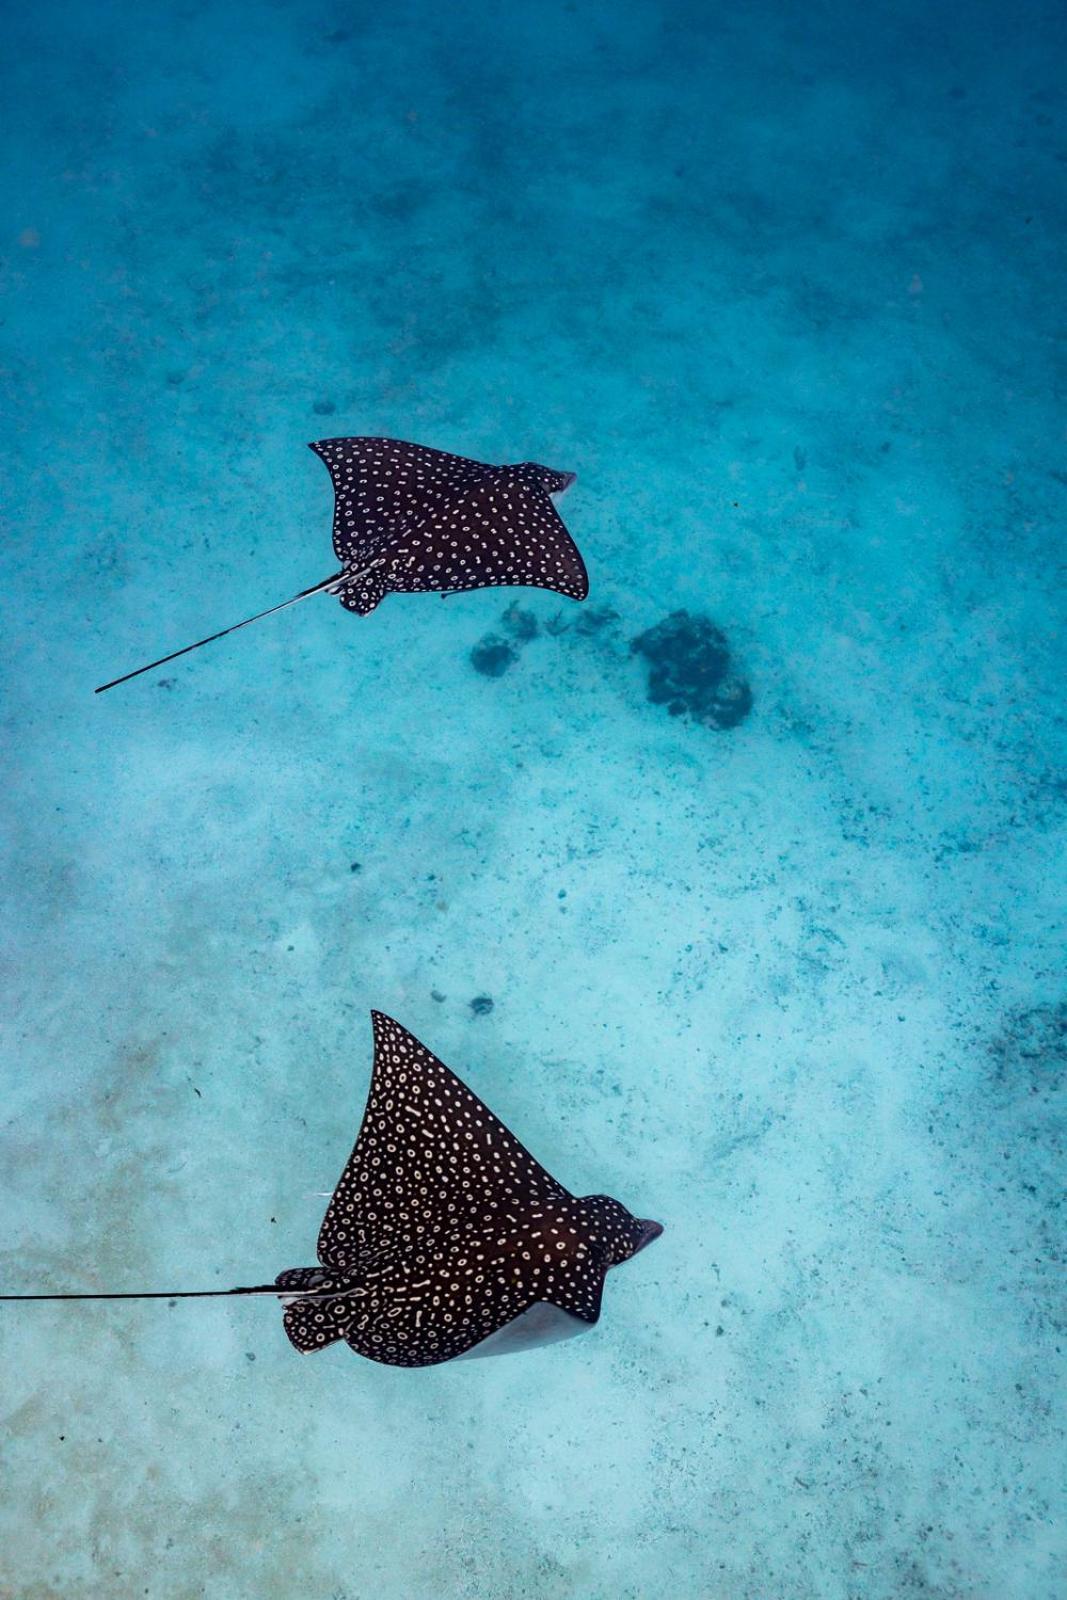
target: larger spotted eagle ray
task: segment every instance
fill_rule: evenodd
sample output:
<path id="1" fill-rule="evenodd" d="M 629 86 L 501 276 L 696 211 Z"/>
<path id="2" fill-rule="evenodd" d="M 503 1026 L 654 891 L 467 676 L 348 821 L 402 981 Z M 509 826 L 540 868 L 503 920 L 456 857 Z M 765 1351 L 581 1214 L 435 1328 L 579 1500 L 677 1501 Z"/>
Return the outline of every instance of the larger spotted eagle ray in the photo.
<path id="1" fill-rule="evenodd" d="M 603 1194 L 577 1198 L 554 1179 L 460 1079 L 399 1023 L 373 1011 L 374 1061 L 368 1101 L 357 1141 L 329 1204 L 317 1239 L 318 1266 L 285 1270 L 271 1284 L 222 1290 L 137 1293 L 1 1295 L 0 1300 L 168 1299 L 270 1294 L 283 1298 L 285 1331 L 298 1352 L 312 1352 L 344 1339 L 357 1353 L 382 1363 L 410 1367 L 431 1365 L 469 1354 L 495 1353 L 558 1339 L 598 1321 L 606 1273 L 661 1235 L 660 1223 L 637 1218 L 618 1201 Z"/>
<path id="2" fill-rule="evenodd" d="M 342 569 L 287 600 L 99 686 L 95 693 L 103 692 L 316 594 L 335 594 L 345 608 L 364 616 L 374 610 L 387 593 L 431 591 L 447 594 L 489 586 L 543 587 L 582 601 L 589 592 L 584 562 L 551 500 L 572 485 L 576 475 L 533 463 L 493 466 L 415 444 L 383 438 L 353 437 L 318 441 L 309 445 L 329 469 L 335 496 L 333 546 Z"/>

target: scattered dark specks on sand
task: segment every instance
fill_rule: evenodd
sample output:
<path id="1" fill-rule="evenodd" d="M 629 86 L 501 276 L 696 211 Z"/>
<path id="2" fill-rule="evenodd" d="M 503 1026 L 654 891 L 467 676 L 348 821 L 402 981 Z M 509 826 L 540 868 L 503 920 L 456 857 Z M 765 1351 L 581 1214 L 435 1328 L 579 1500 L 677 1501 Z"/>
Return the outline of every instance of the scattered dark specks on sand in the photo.
<path id="1" fill-rule="evenodd" d="M 177 680 L 173 677 L 167 677 L 157 680 L 157 686 L 167 690 L 171 690 L 175 687 Z"/>
<path id="2" fill-rule="evenodd" d="M 518 659 L 518 652 L 510 643 L 496 635 L 488 634 L 471 650 L 471 662 L 477 672 L 489 678 L 500 678 Z"/>
<path id="3" fill-rule="evenodd" d="M 349 869 L 351 874 L 357 874 L 361 872 L 362 868 L 362 863 L 358 861 L 352 861 Z"/>
<path id="4" fill-rule="evenodd" d="M 447 995 L 435 989 L 431 991 L 431 999 L 437 1003 L 443 1003 Z"/>
<path id="5" fill-rule="evenodd" d="M 489 1014 L 494 1008 L 494 1002 L 491 997 L 485 995 L 481 995 L 476 997 L 469 1002 L 469 1006 L 473 1015 L 478 1016 Z"/>
<path id="6" fill-rule="evenodd" d="M 722 730 L 737 726 L 749 713 L 753 704 L 750 686 L 731 671 L 730 649 L 724 634 L 709 619 L 681 610 L 673 613 L 631 641 L 631 651 L 644 657 L 648 665 L 648 698 L 651 703 L 665 706 L 671 716 L 688 716 L 707 727 Z"/>
<path id="7" fill-rule="evenodd" d="M 330 398 L 320 398 L 313 403 L 313 411 L 316 415 L 325 416 L 334 414 L 336 410 L 336 405 Z"/>

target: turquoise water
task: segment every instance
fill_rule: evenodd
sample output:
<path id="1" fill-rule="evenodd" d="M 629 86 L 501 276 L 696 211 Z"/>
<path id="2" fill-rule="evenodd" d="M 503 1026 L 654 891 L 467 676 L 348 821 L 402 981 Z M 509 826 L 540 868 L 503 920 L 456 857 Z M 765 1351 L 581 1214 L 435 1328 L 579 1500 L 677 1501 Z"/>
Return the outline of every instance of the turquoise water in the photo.
<path id="1" fill-rule="evenodd" d="M 271 1300 L 2 1307 L 0 1593 L 5 1600 L 213 1596 L 228 1600 L 797 1600 L 869 1596 L 1048 1600 L 1064 1592 L 1060 1183 L 1064 1050 L 1061 593 L 1067 448 L 1054 354 L 1063 327 L 1064 25 L 1053 4 L 591 5 L 268 4 L 43 4 L 6 16 L 4 742 L 3 1289 L 219 1288 L 310 1260 L 322 1207 L 355 1135 L 371 1070 L 370 1007 L 393 1014 L 455 1068 L 570 1189 L 607 1192 L 667 1225 L 663 1238 L 608 1279 L 602 1322 L 581 1338 L 524 1355 L 410 1371 L 290 1350 Z M 332 492 L 306 440 L 347 433 L 392 434 L 490 461 L 539 460 L 580 475 L 561 507 L 591 569 L 587 607 L 524 592 L 525 642 L 505 592 L 389 599 L 365 622 L 318 598 L 98 699 L 92 686 L 327 576 Z M 630 642 L 681 609 L 722 629 L 752 710 L 723 730 L 649 702 L 647 664 Z M 495 678 L 472 664 L 491 635 L 515 655 Z"/>

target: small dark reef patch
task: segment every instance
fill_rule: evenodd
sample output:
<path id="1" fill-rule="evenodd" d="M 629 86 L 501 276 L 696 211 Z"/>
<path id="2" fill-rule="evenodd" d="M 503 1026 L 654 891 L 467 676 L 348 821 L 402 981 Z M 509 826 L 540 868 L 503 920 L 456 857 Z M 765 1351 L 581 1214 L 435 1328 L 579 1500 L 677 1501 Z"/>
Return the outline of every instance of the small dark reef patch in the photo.
<path id="1" fill-rule="evenodd" d="M 1000 1032 L 991 1045 L 996 1087 L 1002 1093 L 1012 1097 L 1047 1097 L 1062 1089 L 1067 1081 L 1067 1001 L 1013 1010 L 1005 1016 Z"/>
<path id="2" fill-rule="evenodd" d="M 472 649 L 470 659 L 475 670 L 486 677 L 499 678 L 518 660 L 518 653 L 512 644 L 496 635 L 488 634 Z"/>
<path id="3" fill-rule="evenodd" d="M 708 619 L 680 609 L 631 641 L 631 651 L 644 657 L 648 665 L 648 698 L 651 703 L 665 706 L 672 717 L 686 715 L 707 727 L 724 730 L 738 725 L 749 714 L 753 701 L 750 685 L 731 670 L 731 654 L 725 635 Z"/>
<path id="4" fill-rule="evenodd" d="M 510 639 L 495 633 L 486 634 L 472 650 L 470 659 L 476 671 L 487 677 L 500 678 L 519 658 L 520 649 L 539 636 L 539 624 L 533 612 L 522 609 L 516 600 L 502 613 L 501 622 Z"/>

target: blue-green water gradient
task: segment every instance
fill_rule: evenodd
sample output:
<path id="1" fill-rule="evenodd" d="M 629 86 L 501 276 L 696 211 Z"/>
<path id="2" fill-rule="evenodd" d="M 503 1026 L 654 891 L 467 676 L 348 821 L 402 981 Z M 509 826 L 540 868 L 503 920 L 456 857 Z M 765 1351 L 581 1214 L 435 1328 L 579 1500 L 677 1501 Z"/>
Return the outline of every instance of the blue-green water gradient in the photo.
<path id="1" fill-rule="evenodd" d="M 0 1089 L 0 1289 L 199 1288 L 258 1281 L 311 1258 L 322 1207 L 355 1135 L 370 1073 L 370 1007 L 395 1015 L 462 1075 L 569 1188 L 613 1193 L 667 1231 L 608 1282 L 602 1323 L 580 1339 L 525 1356 L 410 1372 L 289 1349 L 272 1301 L 0 1307 L 0 1595 L 25 1600 L 860 1600 L 1050 1600 L 1064 1592 L 1061 1219 L 1064 1038 L 1062 592 L 1067 454 L 1062 393 L 1065 140 L 1063 11 L 1052 3 L 727 5 L 547 0 L 517 5 L 44 1 L 3 17 L 3 739 L 5 1014 Z M 317 599 L 100 698 L 93 685 L 285 597 L 332 571 L 330 485 L 307 440 L 352 433 L 396 435 L 490 461 L 539 460 L 580 476 L 561 506 L 591 568 L 589 606 L 523 594 L 538 629 L 499 678 L 475 671 L 471 650 L 508 630 L 506 592 L 389 599 L 365 622 Z M 750 716 L 721 732 L 652 705 L 632 639 L 679 608 L 715 621 L 754 697 Z"/>

